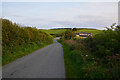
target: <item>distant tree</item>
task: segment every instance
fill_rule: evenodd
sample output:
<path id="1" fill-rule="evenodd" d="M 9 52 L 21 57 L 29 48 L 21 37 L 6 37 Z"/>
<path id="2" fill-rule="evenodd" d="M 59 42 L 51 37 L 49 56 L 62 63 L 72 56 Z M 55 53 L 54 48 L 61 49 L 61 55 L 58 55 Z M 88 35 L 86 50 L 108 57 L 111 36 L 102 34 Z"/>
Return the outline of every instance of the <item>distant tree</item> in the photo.
<path id="1" fill-rule="evenodd" d="M 72 31 L 77 31 L 77 28 L 73 28 Z"/>
<path id="2" fill-rule="evenodd" d="M 65 38 L 67 40 L 72 39 L 75 35 L 74 31 L 73 31 L 70 29 L 68 29 L 65 33 L 64 39 Z"/>

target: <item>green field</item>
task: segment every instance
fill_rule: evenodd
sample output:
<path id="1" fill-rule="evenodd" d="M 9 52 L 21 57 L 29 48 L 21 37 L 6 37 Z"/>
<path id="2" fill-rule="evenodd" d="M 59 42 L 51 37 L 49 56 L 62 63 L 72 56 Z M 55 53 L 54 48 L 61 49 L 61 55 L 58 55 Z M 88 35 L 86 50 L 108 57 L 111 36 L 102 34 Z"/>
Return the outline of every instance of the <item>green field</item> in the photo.
<path id="1" fill-rule="evenodd" d="M 84 30 L 79 30 L 75 32 L 79 33 L 83 32 L 92 33 L 92 37 L 93 36 L 102 32 L 104 31 L 100 30 L 92 30 L 82 29 Z"/>
<path id="2" fill-rule="evenodd" d="M 68 29 L 50 29 L 48 30 L 41 30 L 43 31 L 50 34 L 60 34 L 66 31 Z M 93 36 L 102 32 L 102 30 L 93 30 L 87 29 L 83 29 L 81 30 L 77 30 L 76 33 L 87 32 L 88 33 L 92 33 Z"/>
<path id="3" fill-rule="evenodd" d="M 43 31 L 50 34 L 60 34 L 66 31 L 66 29 L 50 29 L 48 30 L 41 30 Z"/>

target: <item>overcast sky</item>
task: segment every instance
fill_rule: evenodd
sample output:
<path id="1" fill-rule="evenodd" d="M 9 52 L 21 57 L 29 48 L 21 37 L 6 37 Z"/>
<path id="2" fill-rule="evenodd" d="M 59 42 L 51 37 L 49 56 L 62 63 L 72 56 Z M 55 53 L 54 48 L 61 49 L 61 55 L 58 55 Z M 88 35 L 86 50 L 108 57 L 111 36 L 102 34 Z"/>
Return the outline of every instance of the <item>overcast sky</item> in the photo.
<path id="1" fill-rule="evenodd" d="M 116 2 L 120 1 L 120 0 L 0 0 L 3 2 Z"/>
<path id="2" fill-rule="evenodd" d="M 116 2 L 49 2 L 51 3 L 47 2 L 3 2 L 2 5 L 2 18 L 5 18 L 22 25 L 28 26 L 32 26 L 40 29 L 59 28 L 68 27 L 68 28 L 72 27 L 89 28 L 104 29 L 104 27 L 109 26 L 113 23 L 117 23 L 118 21 L 118 3 Z"/>

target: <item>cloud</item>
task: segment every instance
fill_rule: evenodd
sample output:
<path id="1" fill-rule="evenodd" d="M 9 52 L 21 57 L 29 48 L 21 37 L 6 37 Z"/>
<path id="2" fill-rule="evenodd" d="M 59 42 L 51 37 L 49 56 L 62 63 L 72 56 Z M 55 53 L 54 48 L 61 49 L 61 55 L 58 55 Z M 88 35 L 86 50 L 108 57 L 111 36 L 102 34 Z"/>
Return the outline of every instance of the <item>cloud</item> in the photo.
<path id="1" fill-rule="evenodd" d="M 2 0 L 2 2 L 118 2 L 120 0 Z"/>
<path id="2" fill-rule="evenodd" d="M 33 5 L 31 5 L 28 3 L 24 3 L 24 5 L 26 8 L 25 10 L 24 7 L 20 7 L 21 4 L 23 6 L 21 2 L 19 5 L 18 3 L 19 9 L 17 6 L 16 9 L 13 3 L 12 6 L 14 7 L 10 8 L 11 4 L 9 4 L 10 6 L 5 5 L 7 6 L 4 7 L 9 7 L 4 10 L 4 14 L 5 18 L 7 18 L 11 20 L 20 24 L 33 26 L 39 28 L 46 28 L 63 27 L 87 27 L 102 28 L 110 25 L 118 20 L 117 13 L 117 3 L 61 3 L 58 5 L 56 5 L 60 3 L 37 3 L 30 3 Z M 30 9 L 26 11 L 26 9 L 29 7 Z M 30 5 L 28 6 L 26 5 Z M 35 5 L 37 6 L 34 6 Z"/>
<path id="3" fill-rule="evenodd" d="M 119 0 L 118 7 L 118 23 L 120 26 L 120 2 Z"/>

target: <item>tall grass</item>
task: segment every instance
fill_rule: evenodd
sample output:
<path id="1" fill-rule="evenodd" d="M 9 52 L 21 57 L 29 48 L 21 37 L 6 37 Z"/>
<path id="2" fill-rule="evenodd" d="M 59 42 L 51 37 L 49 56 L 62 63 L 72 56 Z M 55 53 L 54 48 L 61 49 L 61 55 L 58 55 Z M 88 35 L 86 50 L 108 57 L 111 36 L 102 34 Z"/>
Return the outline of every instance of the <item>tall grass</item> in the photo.
<path id="1" fill-rule="evenodd" d="M 13 61 L 24 56 L 29 54 L 39 49 L 51 44 L 52 43 L 45 43 L 41 45 L 40 43 L 36 44 L 37 43 L 33 43 L 31 44 L 27 44 L 23 46 L 16 46 L 13 48 L 12 49 L 12 50 L 7 50 L 6 53 L 8 54 L 3 54 L 2 57 L 2 65 L 4 65 Z M 12 51 L 12 53 L 10 52 Z"/>
<path id="2" fill-rule="evenodd" d="M 119 75 L 118 73 L 119 67 L 118 63 L 117 65 L 114 65 L 114 68 L 110 68 L 106 67 L 106 64 L 101 62 L 101 59 L 97 57 L 88 50 L 82 41 L 83 40 L 67 40 L 63 41 L 59 40 L 60 43 L 62 44 L 64 52 L 64 57 L 66 72 L 66 77 L 69 78 L 78 78 L 93 79 L 106 79 L 106 78 L 110 79 L 108 78 L 113 79 L 119 79 Z"/>

